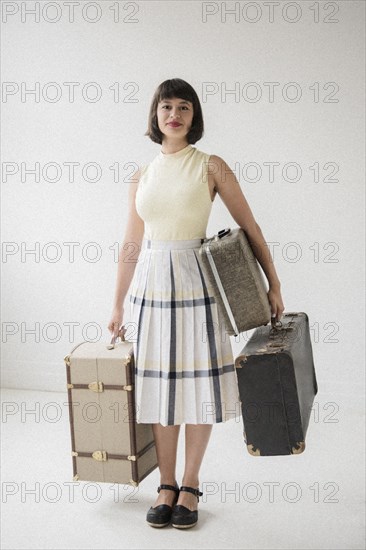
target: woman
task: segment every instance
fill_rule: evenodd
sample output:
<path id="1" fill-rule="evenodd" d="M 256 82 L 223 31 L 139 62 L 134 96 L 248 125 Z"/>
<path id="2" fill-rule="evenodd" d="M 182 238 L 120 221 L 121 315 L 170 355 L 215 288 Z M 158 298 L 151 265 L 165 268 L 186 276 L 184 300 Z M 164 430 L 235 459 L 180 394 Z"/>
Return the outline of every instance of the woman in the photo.
<path id="1" fill-rule="evenodd" d="M 223 422 L 234 416 L 240 416 L 240 401 L 230 339 L 225 332 L 223 320 L 215 302 L 213 290 L 205 275 L 202 262 L 198 252 L 204 238 L 213 200 L 218 192 L 237 224 L 245 230 L 267 277 L 269 285 L 268 297 L 273 316 L 279 321 L 284 309 L 280 289 L 280 283 L 262 233 L 232 171 L 222 158 L 202 152 L 192 145 L 202 137 L 204 126 L 199 98 L 193 88 L 180 78 L 161 82 L 156 91 L 151 104 L 147 135 L 162 146 L 158 155 L 147 165 L 142 166 L 136 173 L 130 186 L 128 222 L 119 261 L 113 312 L 108 328 L 114 334 L 125 334 L 123 304 L 131 283 L 131 291 L 129 296 L 131 317 L 137 335 L 134 343 L 136 407 L 136 422 L 152 423 L 160 475 L 159 495 L 147 514 L 147 522 L 154 527 L 162 527 L 171 523 L 176 528 L 188 528 L 196 524 L 198 517 L 197 502 L 202 494 L 199 490 L 199 471 L 214 423 Z M 180 426 L 185 423 L 185 468 L 180 489 L 176 480 L 176 454 Z M 140 250 L 137 263 L 131 262 L 131 246 Z"/>

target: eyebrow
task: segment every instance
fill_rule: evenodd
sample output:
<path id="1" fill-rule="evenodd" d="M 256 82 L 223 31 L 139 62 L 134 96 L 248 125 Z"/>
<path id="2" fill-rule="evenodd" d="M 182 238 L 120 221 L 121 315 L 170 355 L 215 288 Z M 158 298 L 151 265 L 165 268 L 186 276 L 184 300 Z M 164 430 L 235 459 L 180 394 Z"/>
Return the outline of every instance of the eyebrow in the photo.
<path id="1" fill-rule="evenodd" d="M 183 100 L 178 103 L 180 104 L 189 104 L 190 102 Z M 167 102 L 171 102 L 171 100 L 169 99 L 163 99 L 165 100 L 161 100 L 161 103 Z"/>

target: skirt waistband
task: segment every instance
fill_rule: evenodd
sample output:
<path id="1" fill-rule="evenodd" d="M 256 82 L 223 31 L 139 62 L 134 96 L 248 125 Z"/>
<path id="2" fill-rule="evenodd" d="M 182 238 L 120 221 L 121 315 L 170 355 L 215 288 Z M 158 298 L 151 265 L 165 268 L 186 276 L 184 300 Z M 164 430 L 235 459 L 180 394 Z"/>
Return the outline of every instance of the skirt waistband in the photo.
<path id="1" fill-rule="evenodd" d="M 200 247 L 204 240 L 204 238 L 198 238 L 186 240 L 152 240 L 145 238 L 142 239 L 142 244 L 141 248 L 154 249 L 181 249 L 200 248 Z"/>

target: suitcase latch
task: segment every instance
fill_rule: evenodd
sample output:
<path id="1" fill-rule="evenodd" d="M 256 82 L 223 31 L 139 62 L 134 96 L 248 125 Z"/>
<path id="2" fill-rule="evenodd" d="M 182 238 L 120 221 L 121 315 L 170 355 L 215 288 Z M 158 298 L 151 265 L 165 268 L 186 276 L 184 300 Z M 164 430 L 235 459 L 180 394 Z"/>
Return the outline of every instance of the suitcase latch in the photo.
<path id="1" fill-rule="evenodd" d="M 103 392 L 104 390 L 103 382 L 99 381 L 96 381 L 89 384 L 88 383 L 88 387 L 91 391 L 98 392 Z"/>
<path id="2" fill-rule="evenodd" d="M 99 451 L 94 451 L 92 454 L 92 458 L 93 458 L 98 461 L 107 461 L 107 455 L 106 451 L 102 451 L 98 450 Z"/>

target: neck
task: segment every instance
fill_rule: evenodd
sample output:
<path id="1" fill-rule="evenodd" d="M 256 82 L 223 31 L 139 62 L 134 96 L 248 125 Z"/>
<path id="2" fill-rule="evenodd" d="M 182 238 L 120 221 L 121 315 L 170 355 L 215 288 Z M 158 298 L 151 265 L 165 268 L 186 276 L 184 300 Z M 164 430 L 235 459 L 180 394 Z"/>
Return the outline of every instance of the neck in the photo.
<path id="1" fill-rule="evenodd" d="M 163 140 L 161 147 L 161 151 L 165 154 L 169 154 L 177 152 L 188 146 L 188 142 L 186 140 L 182 141 L 171 141 Z"/>

